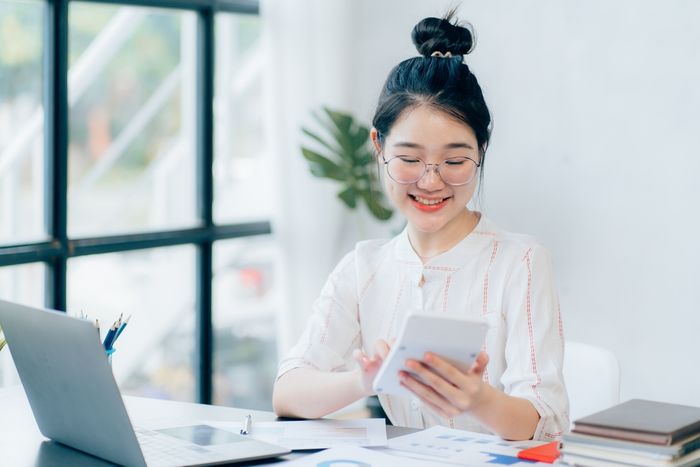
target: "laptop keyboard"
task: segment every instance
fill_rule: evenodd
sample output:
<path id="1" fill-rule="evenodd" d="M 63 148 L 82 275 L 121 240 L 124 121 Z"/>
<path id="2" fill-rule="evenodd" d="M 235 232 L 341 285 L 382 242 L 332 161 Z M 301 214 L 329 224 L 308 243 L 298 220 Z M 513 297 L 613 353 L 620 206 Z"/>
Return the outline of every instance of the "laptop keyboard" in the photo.
<path id="1" fill-rule="evenodd" d="M 203 463 L 212 461 L 211 452 L 203 448 L 193 444 L 184 444 L 184 442 L 176 439 L 169 439 L 169 437 L 152 431 L 140 428 L 135 428 L 135 432 L 140 446 L 148 466 L 170 466 L 185 465 Z"/>

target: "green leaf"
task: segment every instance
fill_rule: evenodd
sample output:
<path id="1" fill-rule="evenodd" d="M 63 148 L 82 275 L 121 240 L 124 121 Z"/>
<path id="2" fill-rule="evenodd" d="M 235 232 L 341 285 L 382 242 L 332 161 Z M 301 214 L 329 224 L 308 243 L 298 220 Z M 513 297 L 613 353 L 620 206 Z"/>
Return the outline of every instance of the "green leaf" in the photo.
<path id="1" fill-rule="evenodd" d="M 374 154 L 366 150 L 365 150 L 363 151 L 356 151 L 354 160 L 355 160 L 357 166 L 366 166 L 374 162 Z"/>
<path id="2" fill-rule="evenodd" d="M 354 150 L 357 151 L 361 149 L 366 146 L 369 140 L 369 129 L 363 126 L 359 125 L 358 126 L 356 131 L 351 138 Z"/>
<path id="3" fill-rule="evenodd" d="M 352 163 L 354 150 L 352 136 L 352 127 L 354 123 L 353 117 L 348 114 L 331 110 L 327 108 L 324 108 L 325 113 L 330 119 L 334 126 L 335 127 L 331 130 L 335 135 L 336 139 L 341 148 L 340 156 L 348 162 Z"/>
<path id="4" fill-rule="evenodd" d="M 374 154 L 370 147 L 369 129 L 356 121 L 350 114 L 323 107 L 321 111 L 311 113 L 320 126 L 319 133 L 302 127 L 303 134 L 320 145 L 328 153 L 324 155 L 303 146 L 302 153 L 309 163 L 310 171 L 314 176 L 336 180 L 342 182 L 337 197 L 351 209 L 356 208 L 358 203 L 364 202 L 374 217 L 381 220 L 388 220 L 394 212 L 387 206 L 376 171 Z"/>
<path id="5" fill-rule="evenodd" d="M 329 178 L 340 181 L 346 181 L 348 177 L 347 173 L 343 168 L 327 158 L 307 148 L 302 147 L 302 153 L 304 157 L 310 164 L 311 171 L 315 176 Z"/>
<path id="6" fill-rule="evenodd" d="M 302 128 L 302 132 L 306 135 L 319 143 L 326 148 L 330 150 L 333 154 L 337 155 L 340 151 L 339 147 L 330 143 L 325 140 L 320 136 L 305 128 Z"/>
<path id="7" fill-rule="evenodd" d="M 354 186 L 348 186 L 346 189 L 339 192 L 337 196 L 350 208 L 353 209 L 357 207 L 357 201 L 358 193 Z"/>
<path id="8" fill-rule="evenodd" d="M 393 211 L 382 204 L 382 200 L 383 196 L 382 192 L 376 191 L 363 190 L 361 193 L 362 197 L 371 213 L 379 220 L 385 221 L 391 218 L 393 214 Z"/>
<path id="9" fill-rule="evenodd" d="M 350 115 L 342 112 L 334 111 L 328 108 L 324 107 L 324 110 L 329 117 L 335 125 L 338 130 L 343 134 L 349 134 L 354 121 L 353 117 Z"/>

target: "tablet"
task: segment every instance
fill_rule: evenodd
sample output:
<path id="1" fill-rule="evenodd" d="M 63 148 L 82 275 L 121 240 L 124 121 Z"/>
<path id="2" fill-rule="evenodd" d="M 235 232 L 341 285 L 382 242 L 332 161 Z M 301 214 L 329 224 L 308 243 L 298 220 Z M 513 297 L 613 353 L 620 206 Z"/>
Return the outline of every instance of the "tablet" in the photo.
<path id="1" fill-rule="evenodd" d="M 410 372 L 405 366 L 406 359 L 422 360 L 428 351 L 444 357 L 461 366 L 469 367 L 482 349 L 488 325 L 485 321 L 460 317 L 429 314 L 410 314 L 405 320 L 394 344 L 379 370 L 373 382 L 373 388 L 377 393 L 409 395 L 410 391 L 400 385 L 400 380 L 398 374 L 401 369 Z"/>

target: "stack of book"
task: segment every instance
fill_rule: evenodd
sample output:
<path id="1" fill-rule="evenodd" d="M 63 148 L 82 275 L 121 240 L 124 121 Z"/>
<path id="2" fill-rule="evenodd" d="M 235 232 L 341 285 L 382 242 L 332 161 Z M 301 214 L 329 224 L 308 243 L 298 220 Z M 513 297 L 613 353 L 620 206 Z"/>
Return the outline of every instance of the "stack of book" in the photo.
<path id="1" fill-rule="evenodd" d="M 575 466 L 632 466 L 639 467 L 674 466 L 700 466 L 700 408 L 646 400 L 634 399 L 575 421 L 572 431 L 562 436 L 560 463 Z"/>

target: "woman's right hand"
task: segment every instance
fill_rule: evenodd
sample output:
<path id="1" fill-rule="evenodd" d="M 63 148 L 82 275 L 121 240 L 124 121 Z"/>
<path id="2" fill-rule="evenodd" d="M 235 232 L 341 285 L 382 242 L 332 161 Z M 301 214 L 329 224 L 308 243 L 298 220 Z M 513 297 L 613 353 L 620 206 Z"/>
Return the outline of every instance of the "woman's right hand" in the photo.
<path id="1" fill-rule="evenodd" d="M 378 339 L 375 345 L 375 353 L 371 358 L 360 349 L 353 350 L 353 356 L 359 364 L 360 368 L 361 382 L 361 386 L 364 393 L 367 396 L 375 394 L 372 386 L 376 375 L 391 347 L 389 343 L 382 339 Z"/>

